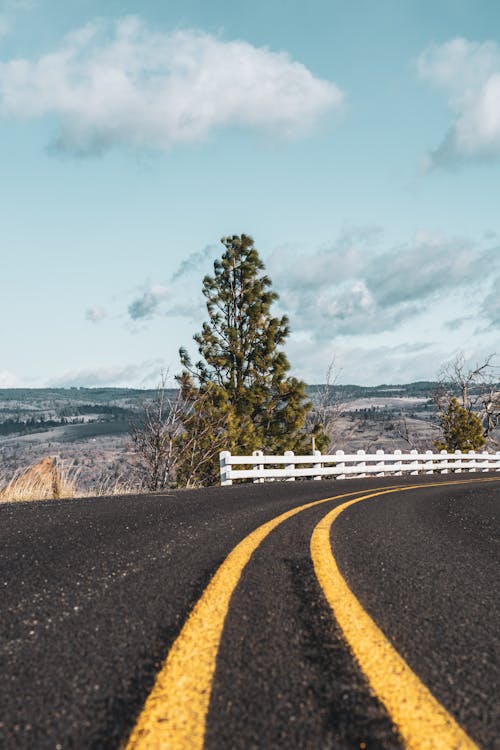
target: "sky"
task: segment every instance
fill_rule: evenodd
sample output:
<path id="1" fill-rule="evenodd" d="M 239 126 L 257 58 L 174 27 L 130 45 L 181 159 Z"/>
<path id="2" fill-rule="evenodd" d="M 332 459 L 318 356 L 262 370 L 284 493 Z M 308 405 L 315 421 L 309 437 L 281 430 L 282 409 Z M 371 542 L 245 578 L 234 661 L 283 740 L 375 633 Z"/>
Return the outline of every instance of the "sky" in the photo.
<path id="1" fill-rule="evenodd" d="M 221 236 L 250 233 L 280 297 L 275 311 L 289 315 L 292 333 L 285 348 L 294 374 L 310 383 L 323 382 L 333 358 L 340 382 L 370 385 L 435 379 L 442 365 L 461 350 L 472 363 L 500 350 L 500 6 L 497 0 L 225 0 L 106 0 L 0 0 L 0 337 L 0 387 L 85 386 L 155 386 L 163 369 L 172 377 L 179 371 L 178 347 L 196 351 L 192 338 L 207 317 L 201 292 L 202 279 L 222 253 Z"/>

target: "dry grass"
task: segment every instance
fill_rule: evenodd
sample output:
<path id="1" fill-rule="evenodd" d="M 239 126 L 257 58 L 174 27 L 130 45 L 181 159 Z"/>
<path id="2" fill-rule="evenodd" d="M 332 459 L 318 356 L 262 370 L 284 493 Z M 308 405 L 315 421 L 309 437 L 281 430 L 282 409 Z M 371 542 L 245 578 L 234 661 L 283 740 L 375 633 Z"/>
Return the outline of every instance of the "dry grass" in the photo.
<path id="1" fill-rule="evenodd" d="M 77 484 L 77 472 L 73 469 L 67 469 L 62 462 L 53 457 L 49 457 L 28 468 L 18 470 L 9 480 L 0 481 L 3 485 L 0 490 L 0 502 L 5 502 L 71 498 L 75 496 Z"/>
<path id="2" fill-rule="evenodd" d="M 82 497 L 103 497 L 133 494 L 140 494 L 144 492 L 144 489 L 138 487 L 137 483 L 125 477 L 125 474 L 117 477 L 103 477 L 96 483 L 77 496 Z"/>
<path id="3" fill-rule="evenodd" d="M 78 488 L 79 467 L 70 466 L 69 468 L 61 461 L 50 456 L 27 468 L 20 469 L 10 478 L 0 475 L 0 502 L 33 501 L 51 499 L 64 499 L 76 497 L 98 497 L 134 494 L 142 492 L 135 482 L 125 476 L 101 478 L 95 485 L 82 490 Z"/>

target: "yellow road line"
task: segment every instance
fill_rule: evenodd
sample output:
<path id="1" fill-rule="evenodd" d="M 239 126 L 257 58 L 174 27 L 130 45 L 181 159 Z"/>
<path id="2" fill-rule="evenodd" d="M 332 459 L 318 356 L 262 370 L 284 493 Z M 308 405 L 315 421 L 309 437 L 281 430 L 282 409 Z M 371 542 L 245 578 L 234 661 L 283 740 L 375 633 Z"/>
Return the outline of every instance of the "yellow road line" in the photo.
<path id="1" fill-rule="evenodd" d="M 236 546 L 218 569 L 191 613 L 170 651 L 129 739 L 125 750 L 201 750 L 204 742 L 206 713 L 208 709 L 217 653 L 224 623 L 232 594 L 250 557 L 267 535 L 280 524 L 303 510 L 322 503 L 355 495 L 358 491 L 343 494 L 308 503 L 286 512 L 259 527 Z"/>
<path id="2" fill-rule="evenodd" d="M 311 538 L 311 552 L 316 575 L 336 619 L 353 654 L 377 697 L 385 706 L 398 730 L 408 750 L 478 750 L 477 746 L 465 733 L 450 715 L 434 697 L 389 642 L 355 597 L 339 570 L 331 549 L 330 536 L 331 526 L 341 513 L 354 504 L 376 496 L 372 494 L 346 502 L 329 512 L 316 527 Z M 402 488 L 376 494 L 386 494 L 402 491 Z"/>
<path id="3" fill-rule="evenodd" d="M 324 503 L 358 495 L 364 491 L 355 491 L 310 502 L 286 512 L 262 525 L 240 542 L 232 551 L 218 569 L 188 618 L 170 651 L 126 745 L 126 750 L 202 750 L 204 741 L 206 718 L 220 640 L 231 597 L 251 556 L 268 534 L 281 523 L 303 511 Z M 465 480 L 452 483 L 460 484 Z M 429 487 L 434 485 L 416 485 Z"/>

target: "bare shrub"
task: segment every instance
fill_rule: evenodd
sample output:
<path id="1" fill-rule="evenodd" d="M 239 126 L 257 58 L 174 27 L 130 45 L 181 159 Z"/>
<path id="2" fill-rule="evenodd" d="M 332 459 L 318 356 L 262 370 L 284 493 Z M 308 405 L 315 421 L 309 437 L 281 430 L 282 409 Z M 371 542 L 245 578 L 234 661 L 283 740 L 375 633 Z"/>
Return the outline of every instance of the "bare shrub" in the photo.
<path id="1" fill-rule="evenodd" d="M 312 432 L 315 427 L 321 427 L 326 440 L 325 446 L 321 446 L 327 453 L 335 446 L 336 439 L 335 432 L 338 424 L 345 411 L 347 399 L 339 387 L 339 380 L 341 371 L 337 366 L 335 357 L 332 357 L 326 373 L 325 382 L 315 392 L 312 401 L 312 409 L 308 416 L 307 423 L 308 431 Z M 312 437 L 312 450 L 318 447 Z"/>
<path id="2" fill-rule="evenodd" d="M 438 386 L 433 395 L 434 400 L 441 416 L 449 409 L 451 400 L 457 397 L 463 409 L 471 414 L 475 414 L 482 424 L 484 437 L 487 441 L 487 447 L 492 448 L 497 447 L 500 443 L 500 368 L 495 362 L 497 354 L 489 354 L 484 361 L 471 364 L 466 358 L 462 351 L 440 369 Z"/>
<path id="3" fill-rule="evenodd" d="M 142 402 L 140 411 L 130 423 L 130 433 L 133 449 L 137 457 L 137 462 L 134 468 L 139 483 L 142 487 L 151 491 L 157 491 L 170 486 L 175 480 L 176 467 L 179 457 L 177 442 L 183 431 L 183 415 L 185 407 L 179 390 L 174 398 L 169 397 L 167 391 L 167 373 L 162 373 L 160 380 L 153 398 Z"/>

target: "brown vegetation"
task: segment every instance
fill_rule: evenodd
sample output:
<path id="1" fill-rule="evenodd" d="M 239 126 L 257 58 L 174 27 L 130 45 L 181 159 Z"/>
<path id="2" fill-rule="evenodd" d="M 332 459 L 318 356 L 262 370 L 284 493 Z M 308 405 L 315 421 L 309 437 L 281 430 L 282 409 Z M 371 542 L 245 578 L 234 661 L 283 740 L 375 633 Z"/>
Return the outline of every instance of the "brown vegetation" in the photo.
<path id="1" fill-rule="evenodd" d="M 29 468 L 16 472 L 10 481 L 0 489 L 0 501 L 18 501 L 38 499 L 58 499 L 72 497 L 75 493 L 76 477 L 70 478 L 58 463 L 55 457 L 47 457 Z"/>

